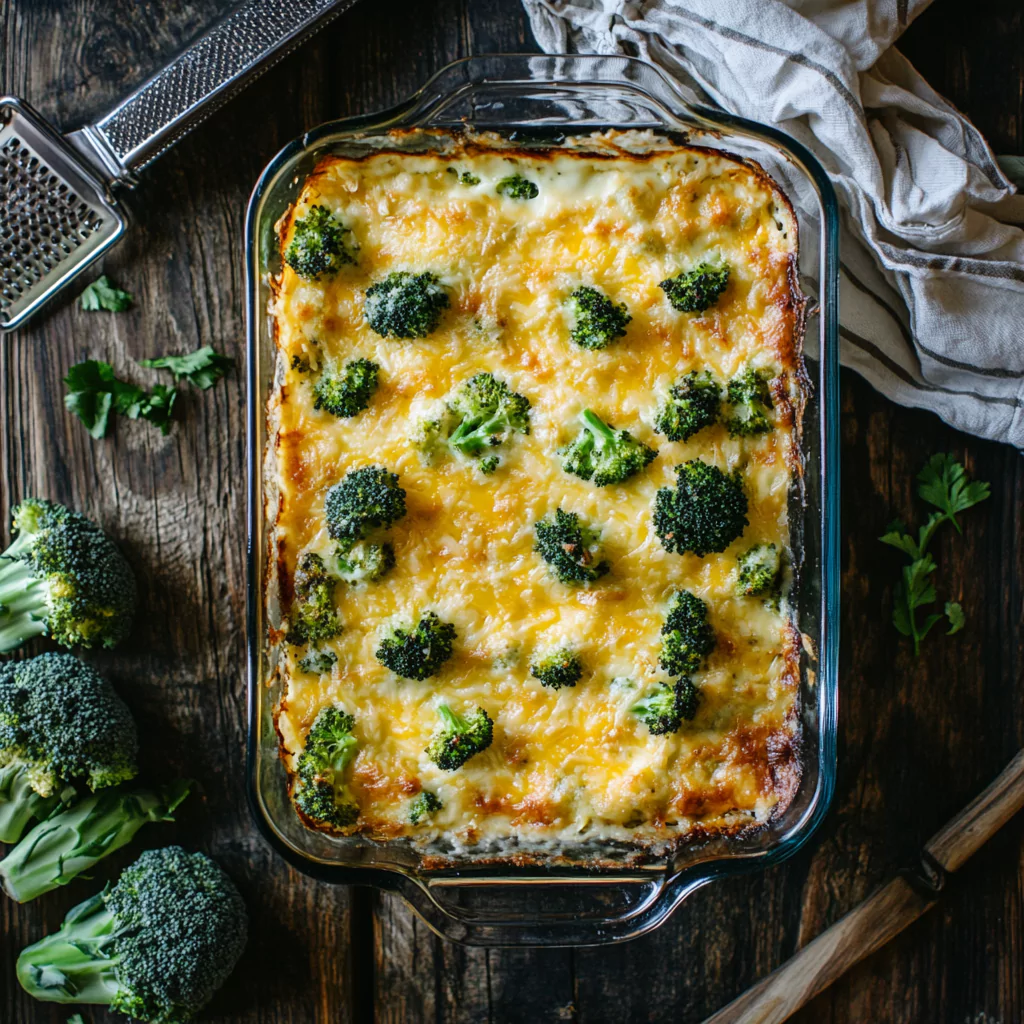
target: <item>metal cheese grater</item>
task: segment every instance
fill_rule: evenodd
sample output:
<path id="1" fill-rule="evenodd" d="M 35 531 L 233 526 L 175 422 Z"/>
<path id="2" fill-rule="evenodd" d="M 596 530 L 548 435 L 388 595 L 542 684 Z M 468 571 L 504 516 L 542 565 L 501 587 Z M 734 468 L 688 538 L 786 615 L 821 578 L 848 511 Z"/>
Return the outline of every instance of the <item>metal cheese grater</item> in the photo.
<path id="1" fill-rule="evenodd" d="M 63 137 L 23 101 L 13 97 L 0 97 L 0 331 L 18 326 L 116 242 L 126 230 L 126 218 L 113 195 L 115 186 L 133 187 L 136 174 L 268 66 L 288 53 L 330 18 L 351 6 L 356 0 L 247 0 L 96 123 Z"/>

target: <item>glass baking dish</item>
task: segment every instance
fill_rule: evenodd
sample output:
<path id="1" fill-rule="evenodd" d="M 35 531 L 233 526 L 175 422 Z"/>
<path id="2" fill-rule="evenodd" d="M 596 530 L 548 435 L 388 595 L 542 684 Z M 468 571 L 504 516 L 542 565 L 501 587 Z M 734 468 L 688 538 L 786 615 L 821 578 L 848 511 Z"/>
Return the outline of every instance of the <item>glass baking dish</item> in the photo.
<path id="1" fill-rule="evenodd" d="M 468 58 L 446 67 L 405 103 L 386 112 L 323 124 L 288 145 L 267 165 L 250 199 L 246 223 L 248 359 L 248 792 L 258 829 L 289 862 L 306 873 L 332 882 L 369 885 L 400 893 L 431 928 L 446 938 L 474 945 L 583 945 L 623 941 L 660 925 L 688 894 L 719 876 L 774 864 L 793 854 L 809 837 L 824 816 L 833 792 L 836 761 L 838 614 L 838 374 L 837 341 L 838 223 L 834 193 L 823 168 L 804 147 L 775 130 L 693 104 L 657 69 L 632 57 L 493 55 Z M 421 136 L 386 133 L 409 128 L 489 131 L 527 146 L 557 146 L 567 134 L 578 136 L 611 128 L 651 130 L 674 141 L 721 149 L 760 164 L 798 204 L 800 285 L 809 300 L 805 336 L 817 360 L 807 365 L 807 403 L 800 440 L 803 463 L 789 502 L 796 576 L 792 604 L 805 641 L 801 667 L 802 777 L 795 799 L 777 819 L 753 834 L 695 842 L 667 856 L 638 858 L 633 847 L 562 851 L 543 866 L 514 867 L 463 854 L 437 868 L 406 840 L 379 843 L 362 837 L 335 838 L 305 829 L 291 807 L 272 714 L 280 694 L 266 623 L 276 612 L 264 595 L 271 526 L 263 471 L 268 434 L 266 407 L 276 366 L 268 277 L 280 269 L 276 225 L 320 157 L 328 153 L 361 154 L 380 147 L 424 146 Z M 800 206 L 816 210 L 818 226 L 801 215 Z"/>

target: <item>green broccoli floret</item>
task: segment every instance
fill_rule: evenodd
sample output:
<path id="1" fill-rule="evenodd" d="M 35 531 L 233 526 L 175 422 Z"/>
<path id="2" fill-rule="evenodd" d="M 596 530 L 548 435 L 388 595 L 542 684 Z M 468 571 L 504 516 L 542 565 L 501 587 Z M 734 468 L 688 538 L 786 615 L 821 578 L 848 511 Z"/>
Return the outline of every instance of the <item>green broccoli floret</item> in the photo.
<path id="1" fill-rule="evenodd" d="M 408 818 L 410 824 L 415 825 L 419 824 L 421 820 L 431 815 L 442 808 L 442 802 L 432 791 L 423 790 L 409 803 Z"/>
<path id="2" fill-rule="evenodd" d="M 454 175 L 458 182 L 464 186 L 471 187 L 480 184 L 481 179 L 476 175 L 468 171 L 459 172 L 455 167 L 447 167 L 447 173 Z"/>
<path id="3" fill-rule="evenodd" d="M 380 336 L 407 339 L 425 338 L 437 328 L 443 311 L 450 306 L 449 296 L 436 275 L 430 272 L 416 274 L 400 271 L 389 274 L 385 279 L 370 286 L 365 293 L 364 314 L 371 329 Z"/>
<path id="4" fill-rule="evenodd" d="M 189 794 L 192 782 L 181 780 L 157 790 L 146 788 L 118 788 L 91 795 L 75 803 L 71 808 L 52 815 L 32 828 L 0 863 L 0 881 L 6 894 L 21 904 L 60 886 L 65 885 L 132 840 L 141 827 L 148 822 L 173 821 L 173 812 Z"/>
<path id="5" fill-rule="evenodd" d="M 498 194 L 510 199 L 518 201 L 530 200 L 536 198 L 539 194 L 539 187 L 533 182 L 519 174 L 514 174 L 501 179 L 497 183 L 495 187 Z"/>
<path id="6" fill-rule="evenodd" d="M 779 551 L 775 544 L 760 544 L 738 556 L 739 573 L 736 587 L 742 595 L 749 596 L 761 595 L 775 591 L 781 571 L 781 560 Z"/>
<path id="7" fill-rule="evenodd" d="M 298 646 L 308 643 L 316 644 L 333 638 L 341 632 L 342 625 L 338 617 L 334 601 L 334 591 L 338 580 L 328 572 L 323 559 L 319 554 L 308 552 L 300 557 L 294 576 L 294 589 L 295 601 L 293 605 L 290 626 L 286 638 L 289 643 Z"/>
<path id="8" fill-rule="evenodd" d="M 727 383 L 727 400 L 729 408 L 723 422 L 731 435 L 738 436 L 750 436 L 772 431 L 772 425 L 769 414 L 773 406 L 771 390 L 766 375 L 752 368 L 748 368 Z"/>
<path id="9" fill-rule="evenodd" d="M 571 650 L 563 647 L 550 651 L 531 664 L 531 674 L 545 686 L 556 690 L 566 687 L 574 687 L 583 676 L 583 665 L 578 655 Z"/>
<path id="10" fill-rule="evenodd" d="M 575 343 L 584 349 L 597 350 L 605 348 L 616 339 L 625 335 L 627 326 L 632 318 L 624 303 L 617 304 L 596 287 L 582 286 L 573 291 L 569 297 L 569 302 L 573 320 L 570 336 Z"/>
<path id="11" fill-rule="evenodd" d="M 684 677 L 673 683 L 659 683 L 652 692 L 631 708 L 632 712 L 638 715 L 652 735 L 660 735 L 677 731 L 683 720 L 690 720 L 695 716 L 700 694 L 690 679 Z"/>
<path id="12" fill-rule="evenodd" d="M 579 417 L 585 428 L 570 445 L 560 451 L 564 471 L 601 486 L 621 483 L 643 470 L 658 455 L 655 450 L 636 440 L 627 430 L 616 430 L 607 425 L 591 409 L 584 409 Z"/>
<path id="13" fill-rule="evenodd" d="M 293 794 L 295 804 L 305 819 L 337 829 L 345 828 L 355 823 L 359 815 L 359 806 L 344 781 L 344 772 L 355 756 L 358 744 L 353 734 L 354 718 L 338 706 L 330 705 L 320 710 L 309 731 L 304 748 L 298 759 Z"/>
<path id="14" fill-rule="evenodd" d="M 10 651 L 35 636 L 47 633 L 62 646 L 114 647 L 129 634 L 136 602 L 135 580 L 130 567 L 112 541 L 87 517 L 44 499 L 26 499 L 14 510 L 13 526 L 18 535 L 0 557 L 0 653 Z"/>
<path id="15" fill-rule="evenodd" d="M 730 272 L 728 265 L 714 266 L 706 262 L 702 262 L 693 269 L 679 274 L 660 282 L 659 286 L 665 293 L 671 305 L 680 312 L 702 312 L 714 305 L 727 287 Z"/>
<path id="16" fill-rule="evenodd" d="M 387 574 L 394 566 L 396 561 L 393 546 L 389 543 L 377 544 L 373 543 L 359 542 L 350 548 L 345 544 L 339 544 L 337 554 L 338 575 L 348 583 L 369 582 L 376 582 Z"/>
<path id="17" fill-rule="evenodd" d="M 729 477 L 717 468 L 698 459 L 676 466 L 678 489 L 662 488 L 656 494 L 653 516 L 654 528 L 667 551 L 681 553 L 692 552 L 702 557 L 709 553 L 724 551 L 733 540 L 740 536 L 747 525 L 748 501 L 737 474 Z"/>
<path id="18" fill-rule="evenodd" d="M 444 771 L 456 771 L 471 758 L 489 747 L 493 739 L 493 722 L 485 711 L 478 706 L 467 718 L 456 714 L 446 704 L 438 705 L 437 713 L 441 721 L 441 727 L 433 736 L 426 750 L 431 761 Z"/>
<path id="19" fill-rule="evenodd" d="M 715 634 L 708 620 L 708 611 L 705 602 L 690 592 L 683 590 L 676 594 L 661 631 L 663 639 L 660 660 L 661 667 L 671 676 L 684 676 L 697 671 L 716 645 Z"/>
<path id="20" fill-rule="evenodd" d="M 582 523 L 576 513 L 567 513 L 558 507 L 553 516 L 537 521 L 535 525 L 535 542 L 534 549 L 551 568 L 559 581 L 568 585 L 584 585 L 593 583 L 609 571 L 610 566 L 607 560 L 600 558 L 599 533 Z"/>
<path id="21" fill-rule="evenodd" d="M 299 666 L 302 671 L 312 674 L 324 674 L 331 671 L 333 665 L 337 663 L 337 655 L 332 651 L 324 649 L 311 649 L 299 661 Z"/>
<path id="22" fill-rule="evenodd" d="M 32 818 L 44 818 L 60 803 L 72 800 L 80 783 L 95 791 L 129 780 L 136 775 L 137 735 L 131 712 L 109 684 L 93 668 L 70 654 L 48 653 L 28 660 L 0 665 L 0 842 L 16 843 Z"/>
<path id="23" fill-rule="evenodd" d="M 305 216 L 295 220 L 292 240 L 285 251 L 284 260 L 299 276 L 309 280 L 314 280 L 337 273 L 343 265 L 355 263 L 357 249 L 351 232 L 324 206 L 315 205 L 309 208 Z"/>
<path id="24" fill-rule="evenodd" d="M 326 370 L 321 372 L 314 386 L 315 408 L 324 410 L 338 417 L 350 418 L 367 408 L 377 388 L 379 369 L 378 365 L 364 357 L 346 363 L 342 371 Z"/>
<path id="25" fill-rule="evenodd" d="M 491 455 L 481 459 L 477 466 L 483 475 L 490 475 L 494 473 L 500 464 L 500 457 L 495 455 Z"/>
<path id="26" fill-rule="evenodd" d="M 433 612 L 426 612 L 413 629 L 395 627 L 389 636 L 382 639 L 375 653 L 376 658 L 387 668 L 403 678 L 422 680 L 437 674 L 444 663 L 451 657 L 457 633 L 453 625 L 442 620 Z"/>
<path id="27" fill-rule="evenodd" d="M 328 490 L 325 501 L 325 518 L 330 538 L 341 542 L 347 551 L 374 528 L 388 529 L 406 514 L 406 491 L 399 486 L 399 476 L 382 467 L 370 466 L 352 471 Z"/>
<path id="28" fill-rule="evenodd" d="M 37 1000 L 61 1003 L 81 1003 L 106 1006 L 136 1020 L 158 1024 L 186 1024 L 206 1004 L 232 971 L 246 944 L 248 922 L 244 904 L 232 881 L 214 861 L 200 853 L 188 854 L 179 846 L 147 851 L 122 872 L 118 882 L 70 910 L 59 930 L 21 951 L 15 970 L 21 986 Z"/>
<path id="29" fill-rule="evenodd" d="M 654 428 L 665 435 L 671 441 L 685 441 L 716 420 L 719 414 L 721 399 L 721 388 L 710 372 L 698 373 L 692 370 L 673 385 L 658 412 Z"/>

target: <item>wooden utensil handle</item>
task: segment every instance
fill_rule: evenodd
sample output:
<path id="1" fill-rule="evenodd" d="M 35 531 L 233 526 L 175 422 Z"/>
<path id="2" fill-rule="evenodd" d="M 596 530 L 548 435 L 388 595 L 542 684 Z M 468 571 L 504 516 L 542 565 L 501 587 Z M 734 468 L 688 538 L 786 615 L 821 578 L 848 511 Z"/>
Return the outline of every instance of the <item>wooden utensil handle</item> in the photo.
<path id="1" fill-rule="evenodd" d="M 795 954 L 792 959 L 707 1020 L 704 1024 L 777 1024 L 787 1019 L 814 996 L 834 982 L 854 964 L 882 946 L 930 907 L 933 902 L 918 894 L 902 877 L 893 880 Z"/>

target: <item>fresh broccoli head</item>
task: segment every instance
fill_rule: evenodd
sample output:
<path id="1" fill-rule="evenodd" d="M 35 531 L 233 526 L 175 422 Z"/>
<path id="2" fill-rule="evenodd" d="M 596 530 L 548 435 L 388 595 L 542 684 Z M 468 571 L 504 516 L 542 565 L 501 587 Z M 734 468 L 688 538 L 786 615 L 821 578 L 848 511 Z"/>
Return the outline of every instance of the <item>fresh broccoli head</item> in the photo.
<path id="1" fill-rule="evenodd" d="M 338 417 L 350 418 L 367 408 L 377 388 L 379 369 L 378 365 L 364 357 L 346 363 L 342 370 L 326 370 L 321 372 L 314 386 L 315 408 L 324 410 Z"/>
<path id="2" fill-rule="evenodd" d="M 739 572 L 737 586 L 740 593 L 746 596 L 762 595 L 775 590 L 781 571 L 781 560 L 779 551 L 775 544 L 760 544 L 739 555 L 738 562 Z"/>
<path id="3" fill-rule="evenodd" d="M 337 655 L 332 651 L 325 649 L 311 649 L 299 660 L 299 666 L 302 671 L 316 675 L 328 673 L 337 662 Z"/>
<path id="4" fill-rule="evenodd" d="M 721 387 L 709 372 L 698 373 L 694 370 L 683 377 L 672 386 L 657 415 L 655 429 L 666 436 L 671 441 L 685 441 L 716 420 L 720 411 Z"/>
<path id="5" fill-rule="evenodd" d="M 596 287 L 582 286 L 573 291 L 568 298 L 573 321 L 570 333 L 572 340 L 583 349 L 596 350 L 605 348 L 616 339 L 625 335 L 627 326 L 632 318 L 624 303 L 617 304 Z"/>
<path id="6" fill-rule="evenodd" d="M 392 544 L 384 542 L 380 544 L 360 542 L 350 547 L 345 544 L 341 544 L 337 553 L 338 575 L 348 583 L 375 582 L 383 577 L 394 567 L 396 559 Z"/>
<path id="7" fill-rule="evenodd" d="M 729 407 L 724 422 L 730 434 L 737 436 L 750 436 L 768 432 L 773 429 L 769 414 L 773 406 L 771 391 L 768 380 L 764 374 L 752 368 L 748 368 L 727 383 L 727 402 Z"/>
<path id="8" fill-rule="evenodd" d="M 409 804 L 408 817 L 410 824 L 415 825 L 419 824 L 421 820 L 430 816 L 435 812 L 441 809 L 443 805 L 438 797 L 432 792 L 425 790 L 417 795 Z"/>
<path id="9" fill-rule="evenodd" d="M 353 734 L 354 718 L 338 706 L 330 705 L 319 712 L 307 736 L 305 746 L 297 762 L 293 798 L 302 816 L 309 821 L 339 829 L 345 828 L 355 823 L 359 815 L 359 806 L 344 781 L 344 772 L 355 756 L 358 744 Z"/>
<path id="10" fill-rule="evenodd" d="M 373 331 L 382 337 L 405 339 L 425 338 L 436 329 L 440 322 L 442 312 L 450 306 L 449 296 L 435 274 L 428 272 L 418 274 L 402 271 L 390 273 L 384 280 L 371 285 L 366 292 L 364 311 L 367 322 Z"/>
<path id="11" fill-rule="evenodd" d="M 92 791 L 115 785 L 135 777 L 138 740 L 131 712 L 109 684 L 93 668 L 70 654 L 48 653 L 29 660 L 0 664 L 0 842 L 16 842 L 32 818 L 43 818 L 63 799 L 74 798 L 76 784 L 83 783 Z"/>
<path id="12" fill-rule="evenodd" d="M 517 173 L 499 180 L 495 187 L 498 194 L 510 199 L 519 201 L 535 199 L 539 194 L 539 188 L 535 183 Z"/>
<path id="13" fill-rule="evenodd" d="M 454 641 L 457 635 L 453 625 L 442 620 L 433 612 L 428 612 L 421 617 L 417 625 L 413 629 L 394 628 L 390 635 L 381 640 L 375 654 L 381 664 L 403 678 L 423 680 L 436 674 L 452 654 Z"/>
<path id="14" fill-rule="evenodd" d="M 309 208 L 305 216 L 295 220 L 292 240 L 285 251 L 284 260 L 299 276 L 309 280 L 317 280 L 323 276 L 330 276 L 338 272 L 343 265 L 356 263 L 356 248 L 352 234 L 326 207 L 315 205 Z"/>
<path id="15" fill-rule="evenodd" d="M 146 851 L 122 873 L 117 883 L 70 910 L 59 930 L 22 951 L 15 969 L 21 986 L 37 1000 L 61 1003 L 81 1003 L 106 1006 L 135 1020 L 160 1024 L 186 1024 L 206 1004 L 232 971 L 245 946 L 248 924 L 244 903 L 233 883 L 216 863 L 201 853 L 188 854 L 178 846 Z"/>
<path id="16" fill-rule="evenodd" d="M 643 470 L 658 455 L 655 450 L 633 438 L 627 430 L 616 430 L 607 425 L 591 409 L 584 409 L 579 418 L 585 427 L 572 443 L 561 451 L 564 470 L 585 480 L 592 480 L 595 485 L 602 486 L 621 483 Z"/>
<path id="17" fill-rule="evenodd" d="M 702 312 L 714 305 L 727 286 L 729 277 L 729 269 L 728 265 L 714 266 L 706 262 L 702 262 L 692 269 L 660 282 L 659 287 L 663 290 L 674 309 L 681 312 Z"/>
<path id="18" fill-rule="evenodd" d="M 717 468 L 698 459 L 676 466 L 677 489 L 663 488 L 656 493 L 653 516 L 654 528 L 667 551 L 681 553 L 692 552 L 702 557 L 709 553 L 724 551 L 730 543 L 740 536 L 747 525 L 748 501 L 737 475 L 728 476 Z"/>
<path id="19" fill-rule="evenodd" d="M 583 676 L 583 666 L 579 657 L 572 650 L 563 647 L 550 651 L 531 664 L 531 674 L 545 686 L 556 690 L 566 687 L 574 687 Z"/>
<path id="20" fill-rule="evenodd" d="M 456 714 L 446 705 L 442 704 L 436 709 L 442 726 L 433 736 L 426 750 L 431 761 L 444 771 L 456 771 L 472 757 L 491 746 L 493 738 L 493 723 L 486 711 L 478 707 L 466 718 Z"/>
<path id="21" fill-rule="evenodd" d="M 648 728 L 652 735 L 660 735 L 677 731 L 683 720 L 690 720 L 695 716 L 700 694 L 690 679 L 684 677 L 672 683 L 660 683 L 644 698 L 635 705 L 631 709 Z"/>
<path id="22" fill-rule="evenodd" d="M 13 526 L 18 536 L 0 557 L 0 653 L 10 651 L 35 636 L 46 633 L 63 646 L 114 647 L 128 635 L 136 603 L 136 585 L 130 566 L 112 542 L 89 518 L 43 499 L 26 499 L 14 511 Z"/>
<path id="23" fill-rule="evenodd" d="M 387 529 L 406 514 L 406 491 L 399 486 L 399 477 L 382 467 L 370 466 L 352 471 L 328 490 L 325 501 L 325 519 L 330 537 L 349 549 L 373 528 Z"/>
<path id="24" fill-rule="evenodd" d="M 338 617 L 334 601 L 334 591 L 338 580 L 328 572 L 322 556 L 309 551 L 300 557 L 294 576 L 294 599 L 290 627 L 286 638 L 289 643 L 300 646 L 306 643 L 316 644 L 333 638 L 341 632 L 342 626 Z"/>
<path id="25" fill-rule="evenodd" d="M 594 582 L 609 571 L 610 566 L 607 560 L 600 558 L 599 536 L 596 531 L 582 523 L 576 513 L 567 513 L 558 507 L 553 516 L 537 521 L 535 525 L 535 542 L 534 549 L 550 567 L 559 581 L 568 585 L 585 585 Z"/>
<path id="26" fill-rule="evenodd" d="M 715 634 L 708 620 L 707 605 L 691 592 L 683 590 L 676 594 L 661 631 L 663 639 L 660 660 L 661 667 L 671 676 L 684 676 L 697 671 L 716 645 Z"/>

